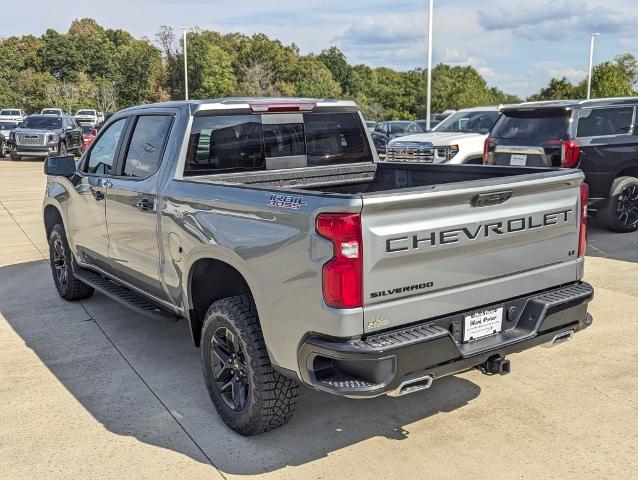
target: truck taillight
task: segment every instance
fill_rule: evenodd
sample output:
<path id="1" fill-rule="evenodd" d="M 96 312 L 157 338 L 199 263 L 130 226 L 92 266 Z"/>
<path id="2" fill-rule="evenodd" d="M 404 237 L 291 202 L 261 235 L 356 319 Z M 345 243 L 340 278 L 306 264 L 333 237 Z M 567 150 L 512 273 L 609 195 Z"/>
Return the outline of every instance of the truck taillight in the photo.
<path id="1" fill-rule="evenodd" d="M 581 183 L 580 188 L 580 208 L 581 210 L 580 215 L 579 236 L 578 253 L 577 255 L 579 258 L 584 256 L 586 251 L 587 241 L 587 204 L 588 200 L 589 188 L 586 183 Z"/>
<path id="2" fill-rule="evenodd" d="M 333 243 L 333 257 L 323 267 L 323 294 L 325 303 L 330 307 L 339 308 L 354 308 L 362 306 L 362 254 L 361 219 L 359 214 L 343 213 L 326 213 L 317 215 L 316 224 L 316 232 Z"/>
<path id="3" fill-rule="evenodd" d="M 494 151 L 495 145 L 493 139 L 489 137 L 485 139 L 483 153 L 483 164 L 492 164 L 494 159 Z"/>
<path id="4" fill-rule="evenodd" d="M 561 167 L 566 168 L 574 168 L 578 164 L 580 155 L 580 147 L 579 143 L 575 140 L 565 140 L 561 142 Z"/>

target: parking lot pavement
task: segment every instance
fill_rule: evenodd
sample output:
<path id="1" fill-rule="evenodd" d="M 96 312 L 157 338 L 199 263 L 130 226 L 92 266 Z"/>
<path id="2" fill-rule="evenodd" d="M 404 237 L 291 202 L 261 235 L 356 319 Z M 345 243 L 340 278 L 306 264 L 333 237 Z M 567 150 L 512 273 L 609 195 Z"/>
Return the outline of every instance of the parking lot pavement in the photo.
<path id="1" fill-rule="evenodd" d="M 257 437 L 241 438 L 225 427 L 217 417 L 204 389 L 197 350 L 192 346 L 185 322 L 160 323 L 138 316 L 99 294 L 76 304 L 59 299 L 51 281 L 39 206 L 45 183 L 41 162 L 0 162 L 0 470 L 2 478 L 228 478 L 247 475 L 277 478 L 570 478 L 635 478 L 638 453 L 638 334 L 635 326 L 638 313 L 638 234 L 612 235 L 593 224 L 586 275 L 597 291 L 590 308 L 595 324 L 568 343 L 552 349 L 539 348 L 511 356 L 512 373 L 504 377 L 486 377 L 475 371 L 436 381 L 430 390 L 395 399 L 385 397 L 359 402 L 303 389 L 296 416 L 286 427 Z"/>

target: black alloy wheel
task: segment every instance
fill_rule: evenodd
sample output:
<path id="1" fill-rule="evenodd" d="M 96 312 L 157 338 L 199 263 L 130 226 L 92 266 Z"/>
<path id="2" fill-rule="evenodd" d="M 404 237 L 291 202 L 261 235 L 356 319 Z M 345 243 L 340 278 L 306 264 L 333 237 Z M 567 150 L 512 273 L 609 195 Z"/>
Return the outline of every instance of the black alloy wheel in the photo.
<path id="1" fill-rule="evenodd" d="M 618 198 L 616 209 L 616 212 L 618 220 L 622 225 L 628 228 L 634 228 L 638 223 L 638 185 L 633 184 L 622 190 Z"/>
<path id="2" fill-rule="evenodd" d="M 225 404 L 232 410 L 236 412 L 242 411 L 248 402 L 250 385 L 248 379 L 248 370 L 244 353 L 240 343 L 234 333 L 226 327 L 220 327 L 215 330 L 211 340 L 211 361 L 216 388 Z"/>
<path id="3" fill-rule="evenodd" d="M 60 286 L 66 287 L 68 280 L 68 267 L 64 250 L 64 246 L 60 238 L 56 238 L 53 243 L 53 264 L 57 280 Z"/>

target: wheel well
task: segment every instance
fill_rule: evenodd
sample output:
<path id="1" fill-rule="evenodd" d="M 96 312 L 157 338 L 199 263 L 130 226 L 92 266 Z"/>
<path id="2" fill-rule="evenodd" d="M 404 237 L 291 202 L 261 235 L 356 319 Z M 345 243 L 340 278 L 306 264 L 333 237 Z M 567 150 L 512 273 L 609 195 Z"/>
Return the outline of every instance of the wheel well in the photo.
<path id="1" fill-rule="evenodd" d="M 616 176 L 616 178 L 625 176 L 629 176 L 638 178 L 638 167 L 629 167 L 619 172 Z"/>
<path id="2" fill-rule="evenodd" d="M 466 164 L 474 165 L 483 164 L 483 160 L 482 156 L 478 156 L 476 157 L 471 157 L 465 160 L 463 163 Z"/>
<path id="3" fill-rule="evenodd" d="M 59 223 L 62 224 L 63 222 L 62 217 L 58 209 L 51 205 L 47 205 L 44 210 L 44 220 L 47 242 L 49 238 L 52 230 L 55 225 Z"/>
<path id="4" fill-rule="evenodd" d="M 191 332 L 195 345 L 199 346 L 200 342 L 202 325 L 207 311 L 212 303 L 222 298 L 245 294 L 252 295 L 249 287 L 243 276 L 233 267 L 221 261 L 213 259 L 200 259 L 192 266 L 189 277 L 190 307 L 190 322 Z"/>

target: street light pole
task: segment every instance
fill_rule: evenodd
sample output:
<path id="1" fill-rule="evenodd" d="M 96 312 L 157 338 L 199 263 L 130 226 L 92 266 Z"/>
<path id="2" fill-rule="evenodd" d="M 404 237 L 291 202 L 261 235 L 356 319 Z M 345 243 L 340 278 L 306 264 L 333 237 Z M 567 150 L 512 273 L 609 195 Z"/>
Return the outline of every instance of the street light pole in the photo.
<path id="1" fill-rule="evenodd" d="M 429 130 L 430 128 L 431 114 L 431 90 L 432 68 L 432 49 L 433 11 L 433 0 L 429 0 L 428 29 L 428 51 L 427 80 L 426 110 L 426 129 Z"/>
<path id="2" fill-rule="evenodd" d="M 594 45 L 595 41 L 595 37 L 600 35 L 600 33 L 595 32 L 591 34 L 590 44 L 589 61 L 588 79 L 587 84 L 587 99 L 591 99 L 591 85 L 592 81 L 593 61 Z"/>
<path id="3" fill-rule="evenodd" d="M 187 59 L 187 33 L 188 27 L 182 27 L 183 31 L 183 45 L 184 67 L 184 78 L 185 96 L 185 100 L 189 100 L 188 87 L 188 82 Z"/>

